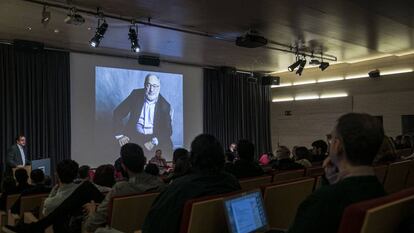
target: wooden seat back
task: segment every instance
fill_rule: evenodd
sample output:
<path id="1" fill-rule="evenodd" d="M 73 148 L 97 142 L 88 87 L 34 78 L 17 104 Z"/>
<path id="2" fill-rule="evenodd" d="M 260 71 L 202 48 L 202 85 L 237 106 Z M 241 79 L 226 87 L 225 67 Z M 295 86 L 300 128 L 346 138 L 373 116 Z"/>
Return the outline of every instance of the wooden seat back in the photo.
<path id="1" fill-rule="evenodd" d="M 264 187 L 263 186 L 264 199 L 264 203 L 268 218 L 270 228 L 287 229 L 292 222 L 296 214 L 296 211 L 300 203 L 308 196 L 312 193 L 314 188 L 315 178 L 305 178 L 292 182 L 287 182 L 283 184 L 274 184 Z"/>
<path id="2" fill-rule="evenodd" d="M 111 202 L 112 204 L 109 211 L 110 220 L 108 225 L 112 228 L 127 233 L 131 233 L 137 230 L 140 230 L 149 211 L 151 207 L 153 202 L 160 193 L 145 193 L 143 194 L 139 194 L 123 196 L 113 197 Z"/>

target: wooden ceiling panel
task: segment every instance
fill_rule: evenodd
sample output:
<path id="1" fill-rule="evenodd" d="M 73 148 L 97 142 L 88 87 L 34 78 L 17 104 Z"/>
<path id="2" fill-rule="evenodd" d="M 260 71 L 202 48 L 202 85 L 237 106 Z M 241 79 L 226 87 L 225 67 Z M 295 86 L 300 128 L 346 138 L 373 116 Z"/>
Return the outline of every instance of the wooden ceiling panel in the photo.
<path id="1" fill-rule="evenodd" d="M 251 29 L 256 29 L 267 38 L 280 43 L 293 45 L 297 43 L 337 56 L 340 61 L 405 50 L 414 48 L 414 1 L 396 0 L 392 1 L 378 0 L 340 0 L 336 1 L 316 0 L 311 1 L 299 0 L 225 0 L 167 0 L 124 0 L 120 1 L 106 0 L 71 0 L 72 4 L 85 9 L 94 10 L 100 6 L 105 13 L 146 21 L 149 16 L 152 22 L 183 29 L 205 32 L 229 39 L 233 39 Z M 94 16 L 83 15 L 87 21 L 84 25 L 78 26 L 68 25 L 63 22 L 67 12 L 59 9 L 51 8 L 52 18 L 47 28 L 40 24 L 42 6 L 28 1 L 16 0 L 1 0 L 0 5 L 0 39 L 29 39 L 43 42 L 51 46 L 125 56 L 137 56 L 131 52 L 127 34 L 129 23 L 108 18 L 109 27 L 99 49 L 88 48 L 88 41 L 93 36 L 97 22 Z M 162 58 L 185 63 L 234 66 L 246 70 L 264 70 L 271 71 L 284 69 L 294 61 L 294 55 L 263 48 L 249 49 L 237 47 L 233 43 L 149 26 L 139 25 L 139 38 L 143 52 L 151 54 L 159 54 Z M 50 1 L 61 4 L 66 0 Z M 54 33 L 55 28 L 60 33 Z M 26 30 L 29 26 L 33 30 Z"/>

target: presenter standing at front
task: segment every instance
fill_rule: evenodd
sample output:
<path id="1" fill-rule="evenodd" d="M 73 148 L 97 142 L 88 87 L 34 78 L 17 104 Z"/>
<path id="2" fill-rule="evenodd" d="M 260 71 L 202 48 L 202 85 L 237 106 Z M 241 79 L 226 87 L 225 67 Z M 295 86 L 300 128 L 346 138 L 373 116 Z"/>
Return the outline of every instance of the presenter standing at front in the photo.
<path id="1" fill-rule="evenodd" d="M 28 158 L 28 154 L 26 146 L 26 137 L 23 135 L 19 135 L 16 139 L 16 143 L 11 146 L 8 150 L 6 160 L 6 173 L 8 174 L 12 174 L 12 169 L 15 168 L 23 167 L 31 164 L 30 160 Z"/>

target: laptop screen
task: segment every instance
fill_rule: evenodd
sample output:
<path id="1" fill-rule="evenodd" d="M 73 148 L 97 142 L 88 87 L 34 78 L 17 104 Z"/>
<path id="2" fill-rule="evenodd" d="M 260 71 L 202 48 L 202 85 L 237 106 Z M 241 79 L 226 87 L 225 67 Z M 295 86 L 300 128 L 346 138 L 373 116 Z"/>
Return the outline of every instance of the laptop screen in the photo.
<path id="1" fill-rule="evenodd" d="M 262 197 L 260 191 L 256 191 L 258 192 L 253 192 L 225 200 L 224 202 L 229 228 L 231 233 L 247 233 L 254 232 L 260 230 L 265 230 L 267 226 L 267 221 L 263 205 Z"/>

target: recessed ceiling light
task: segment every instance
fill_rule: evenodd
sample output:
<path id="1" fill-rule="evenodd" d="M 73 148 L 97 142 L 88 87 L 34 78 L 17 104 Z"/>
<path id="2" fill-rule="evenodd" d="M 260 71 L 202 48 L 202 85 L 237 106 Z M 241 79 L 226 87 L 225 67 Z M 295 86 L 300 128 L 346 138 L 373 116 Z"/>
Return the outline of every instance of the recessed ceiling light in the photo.
<path id="1" fill-rule="evenodd" d="M 353 79 L 367 78 L 370 77 L 366 74 L 359 74 L 357 75 L 349 75 L 345 76 L 345 78 L 346 80 Z"/>
<path id="2" fill-rule="evenodd" d="M 59 33 L 60 32 L 59 29 L 54 29 L 54 33 Z"/>
<path id="3" fill-rule="evenodd" d="M 320 97 L 321 99 L 332 98 L 346 97 L 349 95 L 346 93 L 333 93 L 329 94 L 322 94 Z"/>
<path id="4" fill-rule="evenodd" d="M 292 97 L 283 97 L 279 98 L 275 98 L 271 101 L 274 102 L 285 102 L 292 101 L 295 99 Z"/>
<path id="5" fill-rule="evenodd" d="M 397 74 L 406 73 L 413 72 L 413 69 L 409 68 L 405 69 L 391 70 L 390 70 L 382 72 L 381 71 L 381 75 L 388 75 Z"/>
<path id="6" fill-rule="evenodd" d="M 292 83 L 282 83 L 278 85 L 272 85 L 271 88 L 276 88 L 285 87 L 292 86 Z"/>
<path id="7" fill-rule="evenodd" d="M 319 99 L 319 95 L 299 95 L 295 97 L 295 100 L 306 100 Z"/>
<path id="8" fill-rule="evenodd" d="M 32 27 L 28 26 L 26 29 L 30 31 L 32 30 Z"/>
<path id="9" fill-rule="evenodd" d="M 335 81 L 339 81 L 344 80 L 344 77 L 330 77 L 328 78 L 322 78 L 317 80 L 318 83 L 329 82 Z"/>
<path id="10" fill-rule="evenodd" d="M 316 80 L 304 80 L 306 81 L 301 81 L 295 82 L 294 81 L 293 86 L 301 85 L 314 84 L 316 83 Z"/>

